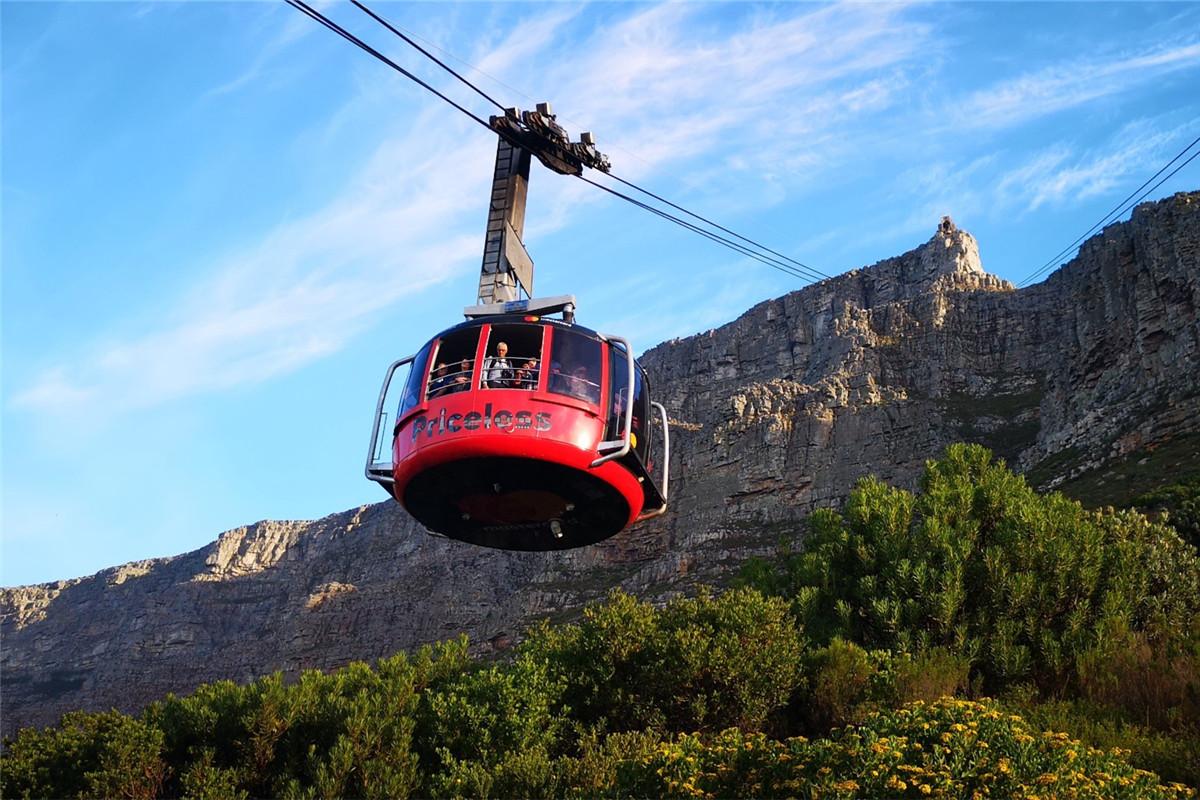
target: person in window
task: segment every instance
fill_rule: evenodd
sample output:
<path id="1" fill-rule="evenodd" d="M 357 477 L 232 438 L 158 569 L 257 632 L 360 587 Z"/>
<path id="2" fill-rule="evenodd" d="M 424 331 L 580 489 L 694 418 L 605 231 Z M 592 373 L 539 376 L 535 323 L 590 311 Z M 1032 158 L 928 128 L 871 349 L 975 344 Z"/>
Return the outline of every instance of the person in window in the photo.
<path id="1" fill-rule="evenodd" d="M 563 373 L 559 362 L 552 361 L 549 385 L 549 391 L 557 393 L 564 394 L 568 393 L 567 382 L 567 376 Z"/>
<path id="2" fill-rule="evenodd" d="M 515 382 L 516 387 L 521 389 L 532 390 L 536 389 L 538 381 L 538 374 L 537 361 L 534 359 L 529 359 L 524 362 L 521 367 L 516 373 Z"/>
<path id="3" fill-rule="evenodd" d="M 430 379 L 428 397 L 433 398 L 445 393 L 452 384 L 452 380 L 448 374 L 448 366 L 443 362 L 438 362 Z"/>
<path id="4" fill-rule="evenodd" d="M 458 370 L 448 376 L 448 382 L 443 393 L 448 394 L 465 391 L 470 388 L 470 378 L 472 366 L 470 359 L 463 359 L 457 366 Z"/>
<path id="5" fill-rule="evenodd" d="M 495 349 L 496 355 L 485 360 L 483 375 L 484 385 L 488 388 L 510 388 L 513 383 L 513 370 L 507 358 L 508 346 L 505 342 L 498 342 Z"/>
<path id="6" fill-rule="evenodd" d="M 587 366 L 582 365 L 575 368 L 570 375 L 566 377 L 567 393 L 580 399 L 593 403 L 599 403 L 599 386 L 590 380 Z"/>
<path id="7" fill-rule="evenodd" d="M 619 434 L 623 431 L 623 426 L 625 403 L 625 391 L 621 390 L 614 396 L 611 406 L 609 419 L 607 425 L 607 429 L 611 432 Z"/>

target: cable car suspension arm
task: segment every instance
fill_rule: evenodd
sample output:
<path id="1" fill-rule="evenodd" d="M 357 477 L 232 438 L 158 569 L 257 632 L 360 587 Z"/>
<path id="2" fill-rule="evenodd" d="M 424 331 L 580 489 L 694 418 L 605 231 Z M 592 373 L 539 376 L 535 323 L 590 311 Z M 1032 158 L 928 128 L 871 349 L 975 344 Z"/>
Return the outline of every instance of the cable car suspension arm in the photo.
<path id="1" fill-rule="evenodd" d="M 578 142 L 571 142 L 566 131 L 558 125 L 549 103 L 539 103 L 534 111 L 522 111 L 516 108 L 508 108 L 504 115 L 490 116 L 489 127 L 499 135 L 477 298 L 480 307 L 517 301 L 522 290 L 528 298 L 533 296 L 533 263 L 523 243 L 523 230 L 531 160 L 534 155 L 549 169 L 561 174 L 579 176 L 588 167 L 608 173 L 611 167 L 609 158 L 595 149 L 595 140 L 591 133 L 583 132 Z"/>

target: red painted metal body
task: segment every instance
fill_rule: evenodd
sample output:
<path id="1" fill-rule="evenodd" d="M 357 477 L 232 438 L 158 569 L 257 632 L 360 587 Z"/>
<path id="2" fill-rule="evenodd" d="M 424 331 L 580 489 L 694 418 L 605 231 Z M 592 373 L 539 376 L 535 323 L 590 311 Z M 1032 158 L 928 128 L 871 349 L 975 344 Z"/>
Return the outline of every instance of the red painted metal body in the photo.
<path id="1" fill-rule="evenodd" d="M 636 522 L 656 490 L 636 454 L 595 463 L 621 443 L 611 441 L 621 405 L 612 399 L 628 382 L 623 374 L 615 385 L 612 363 L 628 364 L 627 356 L 599 335 L 568 323 L 534 318 L 510 318 L 500 321 L 465 323 L 440 334 L 423 351 L 419 373 L 409 379 L 418 390 L 393 427 L 391 493 L 414 517 L 432 531 L 477 544 L 508 549 L 535 550 L 564 549 L 599 542 Z M 492 329 L 498 326 L 503 335 L 523 338 L 527 348 L 536 347 L 537 372 L 520 387 L 488 385 L 488 366 L 496 356 Z M 569 393 L 568 356 L 582 342 L 593 356 L 587 392 Z M 443 351 L 462 364 L 457 383 L 435 377 L 435 364 L 444 369 Z M 478 339 L 467 347 L 461 342 L 477 335 Z"/>
<path id="2" fill-rule="evenodd" d="M 560 395 L 513 389 L 476 389 L 431 399 L 402 418 L 396 427 L 393 451 L 394 474 L 393 495 L 403 503 L 411 478 L 437 466 L 464 459 L 517 458 L 553 463 L 571 469 L 588 472 L 616 489 L 628 505 L 625 525 L 633 524 L 642 510 L 643 490 L 636 477 L 614 460 L 591 468 L 605 428 L 597 407 Z"/>

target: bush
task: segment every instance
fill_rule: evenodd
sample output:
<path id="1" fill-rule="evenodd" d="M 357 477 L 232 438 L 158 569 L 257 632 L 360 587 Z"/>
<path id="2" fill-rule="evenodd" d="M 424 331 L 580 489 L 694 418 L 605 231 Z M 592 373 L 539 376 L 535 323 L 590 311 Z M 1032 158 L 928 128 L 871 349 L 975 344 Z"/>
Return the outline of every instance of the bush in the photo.
<path id="1" fill-rule="evenodd" d="M 1164 785 L 1153 774 L 1132 767 L 1118 750 L 1107 752 L 1085 746 L 1061 733 L 1037 733 L 1018 716 L 1007 714 L 994 704 L 947 699 L 933 704 L 916 703 L 900 710 L 872 715 L 861 725 L 839 730 L 832 738 L 812 741 L 802 738 L 777 741 L 731 728 L 711 738 L 685 733 L 622 773 L 617 794 L 628 796 L 734 798 L 761 797 L 839 798 L 882 797 L 894 798 L 1079 797 L 1148 800 L 1190 797 L 1192 792 L 1180 784 Z"/>
<path id="2" fill-rule="evenodd" d="M 1152 517 L 1160 519 L 1174 528 L 1183 540 L 1200 549 L 1200 474 L 1182 482 L 1169 485 L 1137 497 L 1131 504 Z"/>
<path id="3" fill-rule="evenodd" d="M 526 655 L 507 665 L 496 665 L 463 673 L 424 694 L 418 714 L 418 732 L 423 766 L 429 776 L 425 787 L 431 796 L 484 796 L 492 793 L 493 771 L 513 788 L 519 786 L 532 791 L 549 779 L 549 752 L 556 742 L 564 721 L 559 715 L 562 684 L 550 677 L 546 663 Z"/>
<path id="4" fill-rule="evenodd" d="M 1120 711 L 1085 700 L 1057 701 L 1038 701 L 1028 693 L 1017 690 L 1004 698 L 1004 703 L 1025 718 L 1029 725 L 1038 730 L 1063 731 L 1093 747 L 1105 750 L 1116 748 L 1128 752 L 1127 760 L 1134 766 L 1156 773 L 1165 780 L 1176 781 L 1200 788 L 1200 729 L 1180 730 L 1170 733 L 1155 730 L 1145 725 L 1129 722 Z"/>
<path id="5" fill-rule="evenodd" d="M 812 652 L 806 662 L 806 678 L 794 704 L 794 715 L 800 731 L 808 735 L 825 735 L 833 728 L 861 722 L 874 712 L 916 700 L 931 701 L 953 695 L 965 688 L 969 665 L 962 659 L 938 648 L 917 656 L 878 650 L 869 652 L 854 644 L 836 638 L 827 646 Z"/>
<path id="6" fill-rule="evenodd" d="M 748 730 L 763 730 L 787 703 L 798 681 L 804 641 L 784 601 L 768 598 L 753 590 L 736 590 L 714 597 L 709 595 L 672 601 L 662 612 L 621 592 L 614 593 L 605 605 L 587 609 L 581 624 L 553 627 L 545 625 L 533 631 L 522 649 L 528 656 L 545 661 L 564 686 L 563 700 L 575 719 L 586 726 L 603 724 L 608 731 L 663 730 L 717 730 L 732 724 Z"/>
<path id="7" fill-rule="evenodd" d="M 111 711 L 99 713 L 73 712 L 64 715 L 58 727 L 39 730 L 30 728 L 20 731 L 15 739 L 7 742 L 0 770 L 0 796 L 32 798 L 48 797 L 65 798 L 118 797 L 136 799 L 157 797 L 163 783 L 166 767 L 161 755 L 163 741 L 162 732 L 121 712 Z"/>
<path id="8" fill-rule="evenodd" d="M 189 697 L 170 696 L 148 708 L 142 717 L 164 736 L 164 756 L 174 771 L 164 790 L 165 796 L 325 797 L 329 796 L 406 797 L 419 785 L 418 765 L 412 742 L 419 694 L 430 684 L 449 681 L 469 665 L 465 638 L 423 649 L 411 659 L 403 655 L 381 660 L 372 668 L 357 662 L 333 673 L 305 672 L 296 683 L 287 686 L 278 673 L 241 687 L 227 681 L 201 686 Z"/>
<path id="9" fill-rule="evenodd" d="M 941 461 L 927 463 L 918 495 L 867 478 L 858 483 L 841 513 L 821 509 L 810 517 L 810 533 L 800 552 L 789 557 L 765 585 L 785 591 L 810 637 L 823 644 L 838 636 L 870 648 L 917 654 L 939 647 L 971 662 L 984 687 L 993 691 L 1031 679 L 1047 692 L 1060 692 L 1079 682 L 1080 659 L 1105 645 L 1115 631 L 1143 632 L 1156 649 L 1189 628 L 1200 610 L 1200 565 L 1195 552 L 1170 529 L 1132 512 L 1090 512 L 1060 495 L 1039 496 L 981 446 L 953 445 Z M 762 573 L 761 563 L 745 572 L 747 581 Z"/>

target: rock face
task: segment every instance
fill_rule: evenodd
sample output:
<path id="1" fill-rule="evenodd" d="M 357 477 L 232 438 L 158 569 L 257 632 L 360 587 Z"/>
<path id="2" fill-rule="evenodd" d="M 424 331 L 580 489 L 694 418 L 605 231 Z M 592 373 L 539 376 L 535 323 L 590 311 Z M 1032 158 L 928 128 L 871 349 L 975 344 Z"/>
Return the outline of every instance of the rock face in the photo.
<path id="1" fill-rule="evenodd" d="M 1130 222 L 1109 226 L 1044 283 L 1021 290 L 983 271 L 974 239 L 945 219 L 930 242 L 908 253 L 760 304 L 723 328 L 656 346 L 642 360 L 672 418 L 672 514 L 593 547 L 559 553 L 513 553 L 481 549 L 428 536 L 393 502 L 371 505 L 311 522 L 263 522 L 227 532 L 205 549 L 177 557 L 127 564 L 82 579 L 0 590 L 2 729 L 53 722 L 66 709 L 115 707 L 132 710 L 169 691 L 182 692 L 213 679 L 246 680 L 278 669 L 288 673 L 375 658 L 465 632 L 481 651 L 505 649 L 526 624 L 539 617 L 567 618 L 615 585 L 654 599 L 727 578 L 747 556 L 772 552 L 782 527 L 820 505 L 835 504 L 865 473 L 912 486 L 924 462 L 953 441 L 981 441 L 1046 486 L 1122 455 L 1200 433 L 1200 193 L 1189 193 L 1137 208 Z"/>

